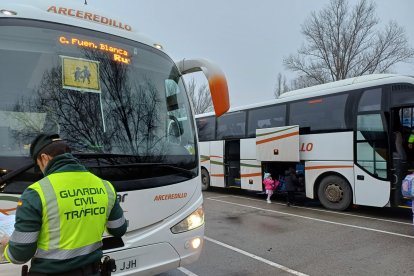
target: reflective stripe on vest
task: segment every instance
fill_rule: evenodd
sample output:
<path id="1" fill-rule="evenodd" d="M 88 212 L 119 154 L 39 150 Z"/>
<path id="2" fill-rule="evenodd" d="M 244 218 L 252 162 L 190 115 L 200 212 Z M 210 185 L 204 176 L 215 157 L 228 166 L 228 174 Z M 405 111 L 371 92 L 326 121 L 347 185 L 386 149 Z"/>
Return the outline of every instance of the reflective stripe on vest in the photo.
<path id="1" fill-rule="evenodd" d="M 39 231 L 33 232 L 22 232 L 15 230 L 14 230 L 11 237 L 10 236 L 10 241 L 17 243 L 24 244 L 36 243 L 39 235 Z"/>
<path id="2" fill-rule="evenodd" d="M 16 264 L 23 264 L 26 262 L 19 261 L 14 258 L 11 253 L 9 249 L 9 246 L 7 245 L 5 250 L 4 253 L 4 257 L 10 262 Z"/>
<path id="3" fill-rule="evenodd" d="M 108 220 L 110 213 L 110 209 L 111 211 L 115 203 L 115 195 L 110 186 L 108 182 L 104 180 L 102 180 L 103 183 L 105 187 L 106 191 L 108 195 L 108 204 L 107 220 Z"/>
<path id="4" fill-rule="evenodd" d="M 45 200 L 47 211 L 46 209 L 49 229 L 49 249 L 59 248 L 60 234 L 60 218 L 58 212 L 55 211 L 58 210 L 58 205 L 55 193 L 51 183 L 47 176 L 39 181 Z"/>
<path id="5" fill-rule="evenodd" d="M 43 250 L 39 248 L 38 248 L 36 253 L 36 257 L 41 258 L 63 260 L 72 258 L 88 254 L 98 249 L 102 246 L 102 242 L 96 242 L 96 243 L 79 248 L 69 250 L 61 249 Z"/>
<path id="6" fill-rule="evenodd" d="M 123 224 L 124 226 L 124 224 L 126 220 L 124 216 L 123 216 L 120 218 L 115 220 L 109 221 L 107 221 L 107 228 L 109 228 L 113 229 L 121 227 Z"/>
<path id="7" fill-rule="evenodd" d="M 62 219 L 59 214 L 59 203 L 56 194 L 59 190 L 55 191 L 55 190 L 48 176 L 38 182 L 39 185 L 33 187 L 36 191 L 43 193 L 38 195 L 43 199 L 43 203 L 46 208 L 43 213 L 43 217 L 46 221 L 43 230 L 48 232 L 40 235 L 45 243 L 43 243 L 46 248 L 42 248 L 38 247 L 35 257 L 41 258 L 62 260 L 76 257 L 88 254 L 94 252 L 102 246 L 102 240 L 96 241 L 96 237 L 90 244 L 74 248 L 62 248 L 60 244 L 62 235 L 61 220 L 66 218 L 66 222 L 68 218 L 64 216 Z M 103 191 L 105 190 L 108 201 L 105 220 L 108 221 L 108 217 L 115 203 L 115 192 L 112 187 L 107 181 L 101 180 L 104 187 Z M 62 197 L 62 193 L 57 195 L 61 195 L 59 200 L 65 200 L 67 199 Z M 60 178 L 55 176 L 53 182 Z M 80 185 L 80 190 L 82 190 L 82 185 Z M 96 180 L 100 179 L 94 176 Z M 103 219 L 101 223 L 105 223 Z M 86 228 L 85 231 L 89 231 Z"/>

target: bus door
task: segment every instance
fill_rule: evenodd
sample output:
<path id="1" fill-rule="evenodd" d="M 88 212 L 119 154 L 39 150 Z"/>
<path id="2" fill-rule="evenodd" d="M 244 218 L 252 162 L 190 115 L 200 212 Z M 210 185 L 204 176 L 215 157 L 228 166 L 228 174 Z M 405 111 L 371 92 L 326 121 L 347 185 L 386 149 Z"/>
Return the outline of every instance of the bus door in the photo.
<path id="1" fill-rule="evenodd" d="M 289 126 L 260 129 L 256 129 L 256 148 L 257 160 L 264 161 L 273 161 L 296 162 L 300 161 L 299 150 L 299 126 Z"/>
<path id="2" fill-rule="evenodd" d="M 407 163 L 407 168 L 409 171 L 413 171 L 414 169 L 410 164 L 413 164 L 414 160 L 414 107 L 412 106 L 410 107 L 404 107 L 399 110 L 398 113 L 400 117 L 401 121 L 402 138 L 403 144 L 403 149 L 405 150 Z"/>
<path id="3" fill-rule="evenodd" d="M 224 158 L 224 141 L 220 140 L 221 141 L 214 141 L 210 142 L 210 166 L 211 170 L 210 175 L 210 185 L 214 187 L 219 187 L 224 188 L 225 186 L 224 176 L 225 177 L 224 171 L 225 173 Z"/>
<path id="4" fill-rule="evenodd" d="M 234 187 L 241 188 L 240 173 L 240 140 L 230 140 L 225 142 L 225 153 L 224 157 L 225 175 L 225 179 L 226 187 Z"/>
<path id="5" fill-rule="evenodd" d="M 390 200 L 390 195 L 391 191 L 389 179 L 394 177 L 388 175 L 387 165 L 388 161 L 389 151 L 387 132 L 388 115 L 380 112 L 368 112 L 362 111 L 357 116 L 357 121 L 355 137 L 355 162 L 358 166 L 354 166 L 354 203 L 359 205 L 376 206 L 386 206 Z"/>
<path id="6" fill-rule="evenodd" d="M 390 115 L 390 133 L 389 131 L 390 139 L 390 153 L 392 162 L 390 166 L 392 177 L 392 195 L 393 205 L 397 206 L 405 203 L 401 194 L 401 189 L 402 181 L 407 174 L 414 169 L 408 165 L 412 163 L 413 157 L 413 149 L 409 145 L 411 130 L 414 126 L 413 121 L 413 107 L 404 107 L 402 108 L 393 109 Z"/>

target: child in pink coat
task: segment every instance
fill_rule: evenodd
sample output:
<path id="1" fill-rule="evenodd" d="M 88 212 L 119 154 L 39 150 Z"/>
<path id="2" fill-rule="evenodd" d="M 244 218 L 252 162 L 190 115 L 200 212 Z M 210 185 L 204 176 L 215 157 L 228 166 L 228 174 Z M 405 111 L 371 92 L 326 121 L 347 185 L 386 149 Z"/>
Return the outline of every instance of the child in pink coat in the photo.
<path id="1" fill-rule="evenodd" d="M 263 183 L 266 191 L 267 197 L 267 203 L 271 203 L 271 196 L 272 196 L 274 191 L 277 187 L 279 183 L 279 181 L 276 181 L 272 179 L 272 177 L 270 173 L 265 173 Z"/>

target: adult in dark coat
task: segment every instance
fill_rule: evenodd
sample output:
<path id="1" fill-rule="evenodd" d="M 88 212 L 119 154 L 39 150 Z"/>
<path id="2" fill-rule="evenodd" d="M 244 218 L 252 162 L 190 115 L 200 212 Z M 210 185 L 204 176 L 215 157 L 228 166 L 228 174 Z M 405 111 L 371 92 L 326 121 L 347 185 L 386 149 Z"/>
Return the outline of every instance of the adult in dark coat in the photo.
<path id="1" fill-rule="evenodd" d="M 286 172 L 285 181 L 287 195 L 286 198 L 287 201 L 286 205 L 289 206 L 292 204 L 295 204 L 295 192 L 296 192 L 299 185 L 299 181 L 294 168 L 290 167 Z"/>

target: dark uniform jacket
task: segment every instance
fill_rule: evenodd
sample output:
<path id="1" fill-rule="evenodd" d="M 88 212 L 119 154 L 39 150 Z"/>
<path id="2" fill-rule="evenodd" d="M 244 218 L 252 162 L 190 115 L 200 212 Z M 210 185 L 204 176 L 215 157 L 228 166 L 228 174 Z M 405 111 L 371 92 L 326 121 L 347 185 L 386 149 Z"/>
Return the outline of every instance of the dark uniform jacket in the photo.
<path id="1" fill-rule="evenodd" d="M 295 174 L 289 173 L 288 173 L 285 178 L 286 191 L 291 192 L 296 191 L 298 186 L 299 186 L 299 182 L 297 176 Z"/>
<path id="2" fill-rule="evenodd" d="M 41 231 L 42 219 L 42 203 L 38 193 L 29 187 L 25 190 L 20 199 L 21 203 L 18 207 L 16 213 L 16 217 L 15 230 L 21 233 L 33 233 Z M 56 260 L 37 258 L 32 259 L 30 271 L 34 272 L 51 273 L 66 272 L 100 260 L 103 254 L 101 248 L 88 254 L 64 260 Z M 79 163 L 77 159 L 71 155 L 72 154 L 67 153 L 54 157 L 48 164 L 44 171 L 45 176 L 57 173 L 66 172 L 83 172 L 87 171 L 85 167 Z M 20 263 L 28 262 L 35 254 L 37 247 L 37 242 L 32 243 L 28 243 L 23 240 L 19 242 L 18 238 L 9 240 L 8 249 L 13 258 Z M 117 199 L 109 215 L 108 221 L 113 221 L 123 219 L 123 211 Z M 120 237 L 125 234 L 127 226 L 126 220 L 119 228 L 107 228 L 108 233 L 114 236 Z M 90 227 L 94 227 L 92 224 Z"/>

